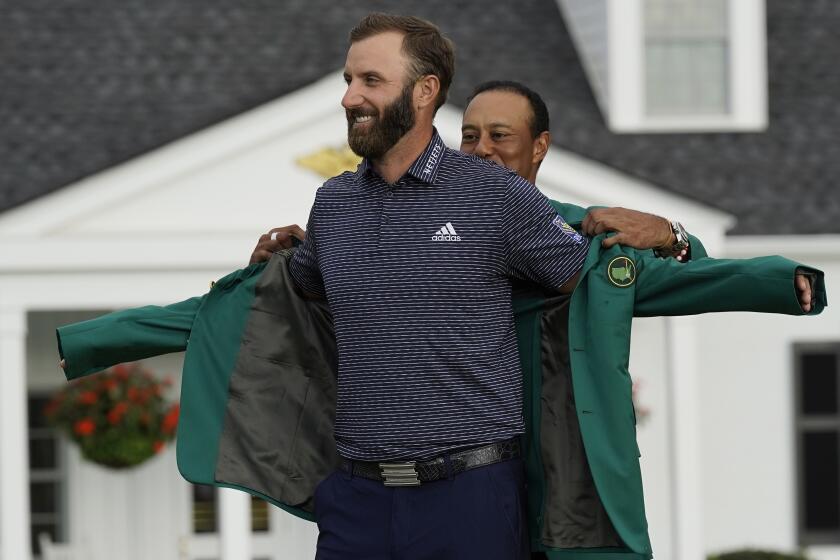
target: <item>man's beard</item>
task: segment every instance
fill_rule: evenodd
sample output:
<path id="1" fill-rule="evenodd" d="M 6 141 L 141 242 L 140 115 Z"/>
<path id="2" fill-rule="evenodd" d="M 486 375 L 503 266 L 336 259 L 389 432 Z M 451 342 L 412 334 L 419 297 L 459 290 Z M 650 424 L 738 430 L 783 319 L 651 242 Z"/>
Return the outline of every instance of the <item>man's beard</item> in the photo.
<path id="1" fill-rule="evenodd" d="M 380 114 L 372 115 L 374 120 L 365 131 L 356 131 L 354 124 L 356 117 L 370 115 L 370 111 L 359 109 L 351 109 L 346 111 L 348 126 L 348 142 L 353 152 L 360 156 L 375 160 L 379 159 L 393 147 L 415 124 L 415 116 L 412 106 L 413 83 L 405 86 L 399 97 L 383 109 Z"/>

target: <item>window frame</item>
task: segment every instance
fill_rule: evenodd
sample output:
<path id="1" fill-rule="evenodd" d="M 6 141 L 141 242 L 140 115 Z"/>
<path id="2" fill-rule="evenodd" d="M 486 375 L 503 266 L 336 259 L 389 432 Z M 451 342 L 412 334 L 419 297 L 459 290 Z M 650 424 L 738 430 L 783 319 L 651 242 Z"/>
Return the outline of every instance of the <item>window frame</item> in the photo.
<path id="1" fill-rule="evenodd" d="M 800 546 L 835 545 L 840 544 L 840 523 L 836 529 L 820 530 L 809 529 L 805 524 L 805 461 L 803 445 L 804 434 L 808 431 L 821 430 L 836 431 L 840 446 L 840 342 L 822 342 L 818 343 L 793 343 L 793 403 L 795 443 L 796 483 L 796 516 L 797 538 Z M 828 353 L 834 354 L 837 365 L 837 373 L 838 379 L 836 385 L 838 409 L 833 415 L 824 415 L 805 417 L 802 411 L 803 386 L 802 381 L 802 358 L 805 354 Z M 837 504 L 840 509 L 840 485 L 838 485 Z"/>
<path id="2" fill-rule="evenodd" d="M 31 535 L 35 525 L 46 524 L 54 524 L 56 528 L 56 542 L 66 542 L 69 535 L 69 476 L 66 438 L 56 429 L 47 425 L 41 426 L 33 426 L 30 419 L 36 405 L 39 400 L 49 400 L 51 393 L 44 391 L 34 391 L 30 390 L 27 394 L 27 445 L 31 446 L 33 440 L 51 436 L 55 445 L 55 467 L 51 469 L 33 469 L 31 455 L 27 466 L 28 482 L 31 491 L 32 483 L 45 482 L 51 482 L 57 484 L 55 512 L 49 513 L 40 512 L 36 513 L 32 511 L 32 503 L 30 503 L 29 520 L 29 526 L 30 534 L 36 542 L 31 551 L 35 559 L 43 557 L 37 549 L 37 535 Z"/>
<path id="3" fill-rule="evenodd" d="M 726 64 L 729 85 L 726 94 L 728 114 L 717 114 L 649 115 L 646 110 L 645 30 L 644 11 L 644 0 L 606 0 L 608 8 L 607 35 L 607 89 L 602 92 L 596 88 L 596 96 L 600 95 L 599 104 L 604 111 L 608 127 L 615 133 L 686 133 L 751 132 L 766 130 L 768 123 L 768 102 L 766 8 L 763 0 L 727 0 L 727 43 L 729 52 Z"/>

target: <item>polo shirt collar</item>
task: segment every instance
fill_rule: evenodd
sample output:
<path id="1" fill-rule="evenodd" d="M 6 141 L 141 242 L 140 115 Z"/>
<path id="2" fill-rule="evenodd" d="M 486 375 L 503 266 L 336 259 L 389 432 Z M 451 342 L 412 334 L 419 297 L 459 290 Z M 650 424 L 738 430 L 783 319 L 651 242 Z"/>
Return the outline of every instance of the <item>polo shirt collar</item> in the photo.
<path id="1" fill-rule="evenodd" d="M 433 128 L 433 134 L 429 143 L 424 151 L 409 168 L 407 172 L 410 175 L 420 180 L 430 184 L 434 184 L 441 164 L 446 147 L 436 129 L 437 128 Z"/>
<path id="2" fill-rule="evenodd" d="M 406 173 L 415 178 L 430 184 L 435 184 L 446 147 L 437 130 L 433 127 L 433 135 L 427 147 L 409 168 Z M 368 158 L 363 158 L 357 169 L 357 173 L 360 177 L 373 172 L 372 164 Z"/>

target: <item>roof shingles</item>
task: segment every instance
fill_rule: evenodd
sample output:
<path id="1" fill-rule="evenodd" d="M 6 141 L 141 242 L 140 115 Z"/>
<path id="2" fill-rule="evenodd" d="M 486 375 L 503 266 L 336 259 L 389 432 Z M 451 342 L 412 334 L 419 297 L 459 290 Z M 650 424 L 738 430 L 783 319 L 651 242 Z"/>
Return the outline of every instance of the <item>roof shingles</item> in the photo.
<path id="1" fill-rule="evenodd" d="M 127 0 L 115 4 L 78 0 L 57 3 L 46 0 L 5 0 L 0 7 L 0 212 L 302 87 L 343 65 L 348 29 L 368 11 L 394 9 L 388 0 L 338 3 L 325 0 L 254 0 L 243 4 L 211 0 Z M 400 3 L 400 10 L 436 21 L 458 46 L 458 70 L 449 99 L 461 106 L 475 83 L 494 78 L 517 79 L 543 94 L 552 116 L 552 132 L 557 145 L 673 191 L 734 213 L 739 219 L 734 234 L 840 233 L 840 73 L 835 62 L 840 53 L 840 4 L 831 0 L 768 0 L 769 129 L 764 133 L 716 134 L 614 134 L 606 128 L 554 0 L 512 0 L 489 3 L 409 0 Z"/>

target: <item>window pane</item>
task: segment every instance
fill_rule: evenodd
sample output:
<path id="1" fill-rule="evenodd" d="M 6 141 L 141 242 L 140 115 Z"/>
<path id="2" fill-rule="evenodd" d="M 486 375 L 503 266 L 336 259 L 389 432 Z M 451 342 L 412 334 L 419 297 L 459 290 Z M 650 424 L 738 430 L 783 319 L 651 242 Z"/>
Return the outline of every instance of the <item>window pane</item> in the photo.
<path id="1" fill-rule="evenodd" d="M 644 0 L 645 32 L 645 64 L 646 112 L 651 115 L 723 115 L 728 113 L 729 63 L 727 0 Z"/>
<path id="2" fill-rule="evenodd" d="M 690 37 L 694 36 L 715 37 L 723 37 L 727 31 L 727 0 L 646 0 L 644 9 L 645 29 L 648 37 Z"/>
<path id="3" fill-rule="evenodd" d="M 727 70 L 726 66 L 727 48 L 723 42 L 711 40 L 707 42 L 694 41 L 690 42 L 664 41 L 649 42 L 646 47 L 646 108 L 648 113 L 653 115 L 672 114 L 722 114 L 727 112 Z"/>
<path id="4" fill-rule="evenodd" d="M 46 419 L 44 413 L 44 409 L 50 399 L 50 398 L 42 396 L 30 397 L 28 404 L 28 424 L 30 428 L 39 428 L 47 426 Z"/>
<path id="5" fill-rule="evenodd" d="M 807 432 L 803 433 L 804 467 L 803 473 L 804 497 L 804 525 L 806 530 L 840 529 L 840 449 L 838 431 L 824 431 L 822 432 Z"/>
<path id="6" fill-rule="evenodd" d="M 832 353 L 815 353 L 801 355 L 801 410 L 803 414 L 836 414 L 838 410 L 838 383 L 837 356 Z"/>
<path id="7" fill-rule="evenodd" d="M 215 487 L 207 485 L 193 485 L 193 533 L 211 533 L 217 531 L 217 491 Z"/>
<path id="8" fill-rule="evenodd" d="M 255 532 L 267 532 L 269 529 L 269 511 L 267 503 L 262 499 L 252 496 L 251 501 L 252 531 Z"/>
<path id="9" fill-rule="evenodd" d="M 58 484 L 54 482 L 34 482 L 30 484 L 31 500 L 31 513 L 52 513 L 57 511 Z"/>
<path id="10" fill-rule="evenodd" d="M 47 436 L 43 437 L 32 437 L 29 442 L 30 470 L 48 469 L 53 469 L 57 467 L 56 456 L 56 449 L 57 441 L 52 437 Z"/>

